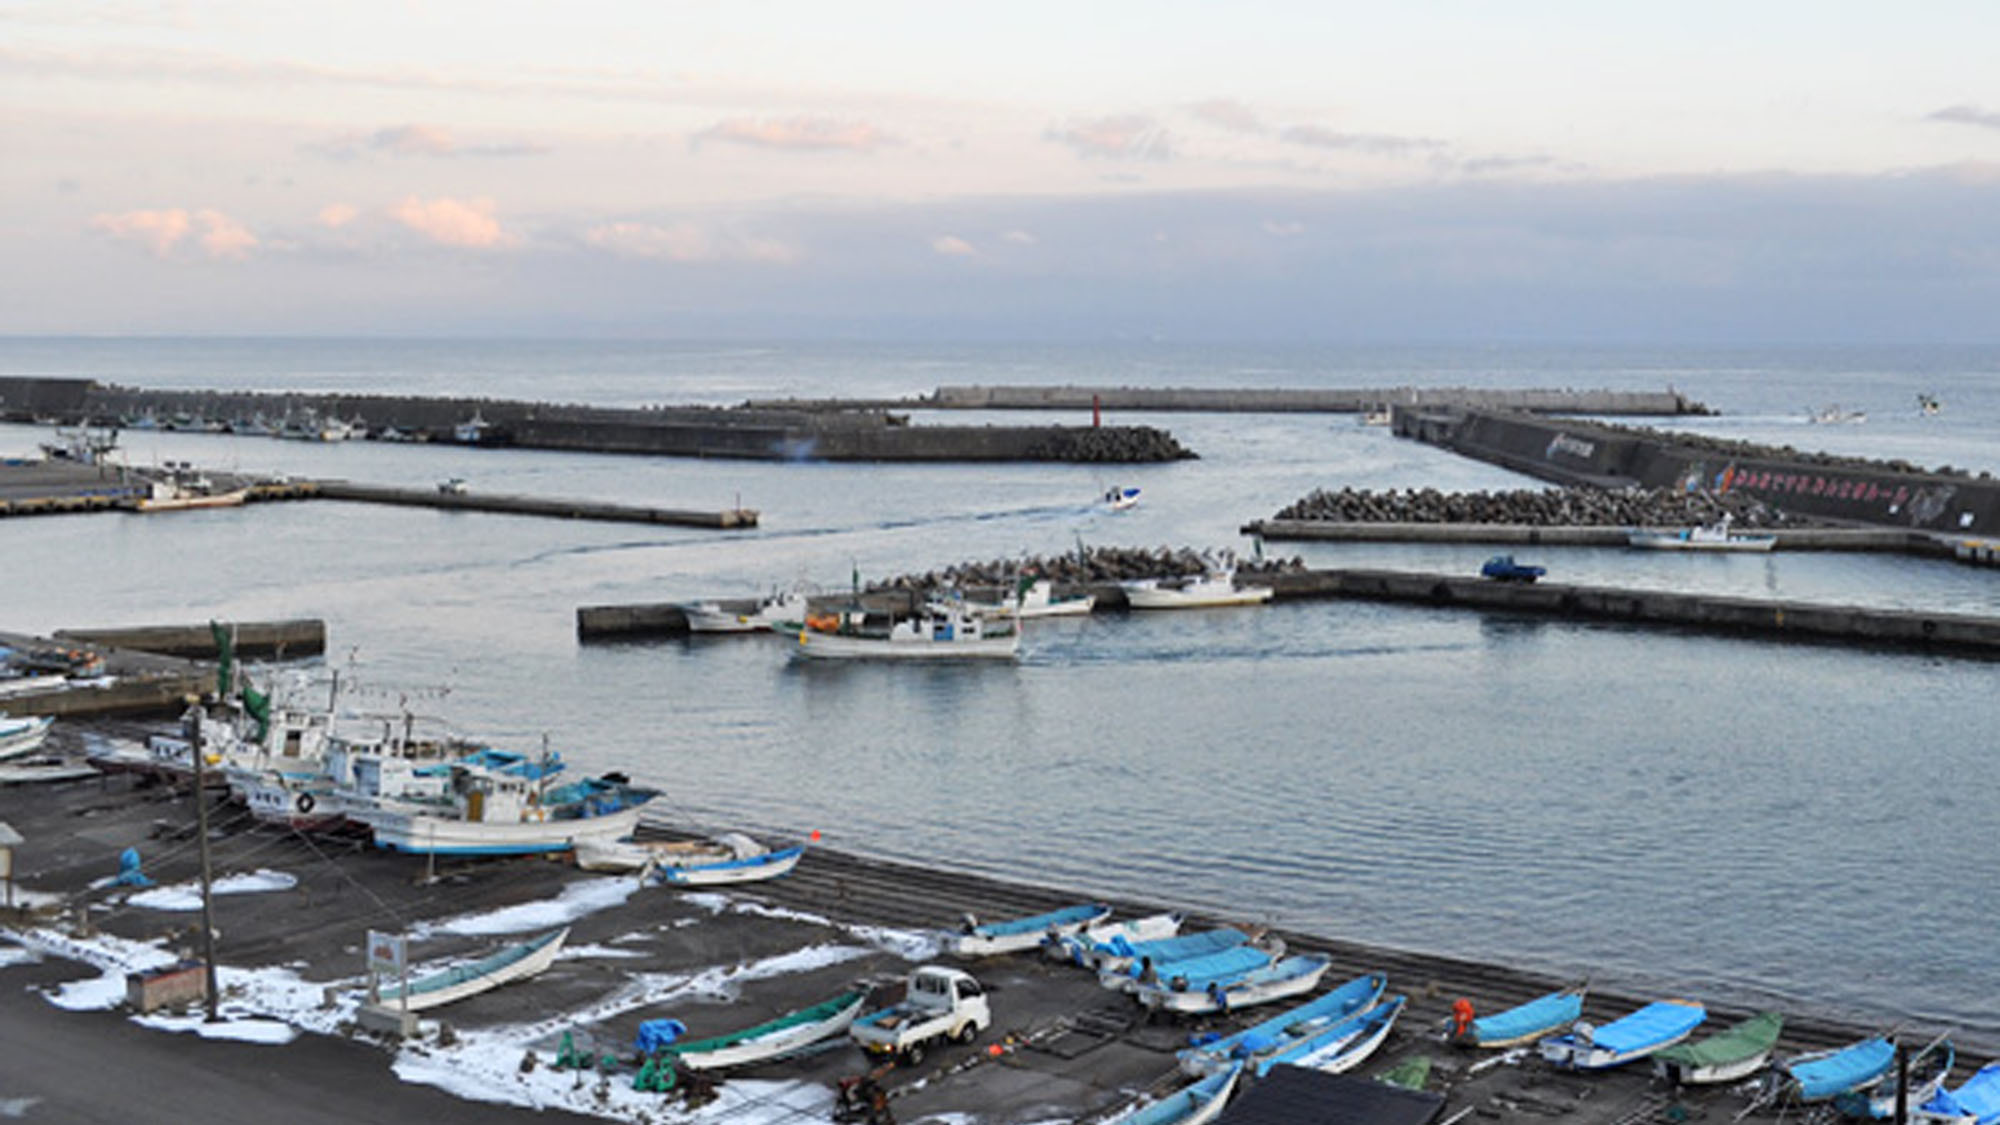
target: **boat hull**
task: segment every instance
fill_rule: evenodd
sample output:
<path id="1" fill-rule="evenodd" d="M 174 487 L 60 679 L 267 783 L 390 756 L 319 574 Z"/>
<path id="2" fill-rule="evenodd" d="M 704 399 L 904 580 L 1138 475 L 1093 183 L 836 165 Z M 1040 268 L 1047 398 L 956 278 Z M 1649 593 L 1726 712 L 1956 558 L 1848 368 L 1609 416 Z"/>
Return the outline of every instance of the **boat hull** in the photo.
<path id="1" fill-rule="evenodd" d="M 1259 604 L 1270 600 L 1274 593 L 1272 587 L 1258 586 L 1236 587 L 1231 581 L 1215 580 L 1202 580 L 1180 587 L 1167 587 L 1151 581 L 1130 583 L 1124 587 L 1128 605 L 1133 609 L 1181 609 L 1226 607 Z"/>
<path id="2" fill-rule="evenodd" d="M 971 933 L 953 935 L 947 944 L 951 952 L 962 957 L 990 956 L 1032 950 L 1050 938 L 1059 939 L 1102 922 L 1110 916 L 1112 907 L 1092 903 L 1088 908 L 1080 907 L 976 929 Z"/>
<path id="3" fill-rule="evenodd" d="M 446 973 L 410 983 L 408 1002 L 404 1002 L 400 987 L 382 990 L 379 1006 L 416 1011 L 436 1007 L 486 991 L 512 981 L 534 976 L 548 968 L 563 945 L 569 931 L 565 928 L 503 952 L 489 971 L 475 974 Z M 437 987 L 426 987 L 427 983 L 442 979 L 449 982 Z M 496 957 L 472 966 L 494 962 Z"/>
<path id="4" fill-rule="evenodd" d="M 50 717 L 0 721 L 0 761 L 27 756 L 39 749 L 45 742 L 54 720 Z"/>
<path id="5" fill-rule="evenodd" d="M 1705 538 L 1681 532 L 1659 531 L 1632 531 L 1627 536 L 1628 545 L 1634 548 L 1654 550 L 1756 553 L 1770 552 L 1775 546 L 1775 537 L 1730 535 L 1724 538 Z"/>
<path id="6" fill-rule="evenodd" d="M 1020 638 L 1018 632 L 1002 637 L 944 641 L 857 637 L 806 630 L 799 633 L 799 642 L 792 650 L 793 657 L 814 660 L 879 660 L 924 661 L 1011 660 L 1018 656 Z"/>
<path id="7" fill-rule="evenodd" d="M 1307 994 L 1315 988 L 1330 965 L 1330 957 L 1308 955 L 1247 973 L 1234 981 L 1219 981 L 1202 988 L 1173 989 L 1156 986 L 1142 986 L 1137 993 L 1139 1002 L 1150 1009 L 1181 1014 L 1207 1014 L 1257 1006 Z"/>
<path id="8" fill-rule="evenodd" d="M 1380 1047 L 1392 1030 L 1396 1019 L 1407 1004 L 1407 997 L 1398 995 L 1370 1009 L 1306 1037 L 1294 1044 L 1265 1058 L 1254 1066 L 1255 1075 L 1261 1078 L 1281 1063 L 1334 1073 L 1345 1072 L 1366 1061 Z"/>
<path id="9" fill-rule="evenodd" d="M 1539 1048 L 1543 1059 L 1556 1067 L 1580 1070 L 1606 1069 L 1623 1065 L 1684 1041 L 1705 1018 L 1705 1011 L 1700 1005 L 1675 1002 L 1659 1002 L 1588 1033 L 1580 1031 L 1543 1040 Z"/>
<path id="10" fill-rule="evenodd" d="M 474 822 L 425 814 L 381 813 L 369 818 L 377 847 L 414 854 L 473 855 L 535 854 L 571 850 L 579 840 L 614 840 L 632 834 L 642 810 L 637 805 L 595 817 L 515 823 Z"/>
<path id="11" fill-rule="evenodd" d="M 789 874 L 803 856 L 804 846 L 795 846 L 748 857 L 705 863 L 659 866 L 653 871 L 657 881 L 678 886 L 710 886 L 754 882 L 777 878 Z"/>
<path id="12" fill-rule="evenodd" d="M 753 1028 L 728 1046 L 688 1052 L 673 1051 L 676 1068 L 686 1070 L 721 1070 L 742 1067 L 783 1057 L 823 1040 L 844 1035 L 860 1013 L 867 998 L 866 991 L 857 991 L 825 1019 L 773 1028 L 769 1033 L 760 1034 Z"/>
<path id="13" fill-rule="evenodd" d="M 1113 1119 L 1113 1125 L 1205 1125 L 1218 1117 L 1227 1104 L 1244 1069 L 1239 1065 L 1196 1082 L 1160 1100 Z"/>

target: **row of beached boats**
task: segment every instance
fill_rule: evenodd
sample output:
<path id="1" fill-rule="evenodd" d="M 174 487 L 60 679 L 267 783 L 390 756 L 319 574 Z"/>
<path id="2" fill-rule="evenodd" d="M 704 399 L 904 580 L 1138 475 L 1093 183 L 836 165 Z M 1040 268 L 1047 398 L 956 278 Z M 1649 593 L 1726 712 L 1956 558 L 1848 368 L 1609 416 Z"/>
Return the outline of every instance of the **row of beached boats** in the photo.
<path id="1" fill-rule="evenodd" d="M 1101 985 L 1130 993 L 1151 1011 L 1219 1014 L 1291 1000 L 1294 1006 L 1227 1035 L 1206 1035 L 1178 1053 L 1179 1068 L 1195 1082 L 1117 1119 L 1124 1125 L 1197 1125 L 1219 1113 L 1238 1084 L 1285 1064 L 1333 1072 L 1349 1071 L 1375 1054 L 1408 1004 L 1406 996 L 1386 994 L 1386 974 L 1368 973 L 1313 996 L 1331 960 L 1323 955 L 1286 955 L 1282 941 L 1231 927 L 1181 934 L 1179 914 L 1113 921 L 1107 905 L 1089 902 L 1025 918 L 981 924 L 972 919 L 947 945 L 960 956 L 985 956 L 1034 948 L 1097 973 Z M 1901 1098 L 1911 1119 L 1933 1125 L 1995 1125 L 2000 1122 L 2000 1063 L 1989 1064 L 1956 1088 L 1947 1086 L 1956 1059 L 1949 1035 L 1935 1038 L 1909 1057 L 1906 1092 L 1897 1092 L 1897 1043 L 1886 1034 L 1773 1062 L 1785 1021 L 1779 1012 L 1760 1012 L 1704 1039 L 1693 1038 L 1708 1016 L 1703 1004 L 1681 999 L 1656 1000 L 1602 1025 L 1582 1020 L 1587 985 L 1576 984 L 1477 1019 L 1469 1001 L 1460 1001 L 1448 1039 L 1462 1048 L 1505 1051 L 1510 1061 L 1533 1055 L 1552 1068 L 1596 1072 L 1650 1059 L 1657 1075 L 1679 1086 L 1755 1081 L 1753 1108 L 1760 1104 L 1828 1105 L 1856 1119 L 1891 1119 Z"/>

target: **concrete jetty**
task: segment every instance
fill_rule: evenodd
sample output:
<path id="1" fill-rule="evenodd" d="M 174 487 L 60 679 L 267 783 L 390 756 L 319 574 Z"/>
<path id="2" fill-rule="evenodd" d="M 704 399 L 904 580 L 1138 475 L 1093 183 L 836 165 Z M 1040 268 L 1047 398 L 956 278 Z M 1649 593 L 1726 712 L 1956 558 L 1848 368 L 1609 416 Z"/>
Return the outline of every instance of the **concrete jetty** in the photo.
<path id="1" fill-rule="evenodd" d="M 740 508 L 711 511 L 661 508 L 586 500 L 482 493 L 477 491 L 451 492 L 436 489 L 416 489 L 357 483 L 340 480 L 314 481 L 310 497 L 357 502 L 570 519 L 682 526 L 727 530 L 757 527 L 758 511 Z"/>
<path id="2" fill-rule="evenodd" d="M 218 656 L 208 624 L 58 630 L 51 638 L 0 632 L 0 646 L 29 654 L 53 650 L 102 658 L 102 673 L 8 688 L 6 680 L 0 680 L 0 711 L 17 716 L 42 715 L 76 718 L 128 715 L 178 714 L 188 696 L 205 694 L 215 689 L 215 668 L 197 661 Z M 325 651 L 325 622 L 313 618 L 278 621 L 233 623 L 240 656 L 293 660 Z"/>
<path id="3" fill-rule="evenodd" d="M 938 387 L 931 395 L 891 400 L 792 399 L 754 400 L 745 405 L 760 409 L 831 411 L 859 409 L 1012 410 L 1089 411 L 1095 408 L 1124 411 L 1210 413 L 1368 413 L 1397 407 L 1457 406 L 1551 414 L 1664 416 L 1713 413 L 1709 408 L 1672 389 L 1655 392 L 1610 390 L 1381 387 L 1373 388 L 1220 388 L 1059 385 L 950 385 Z"/>
<path id="4" fill-rule="evenodd" d="M 1628 528 L 1588 526 L 1536 526 L 1515 524 L 1368 522 L 1269 519 L 1242 525 L 1244 535 L 1259 535 L 1270 541 L 1477 543 L 1519 546 L 1566 546 L 1627 547 Z M 1954 557 L 1955 541 L 1931 534 L 1892 528 L 1812 527 L 1808 528 L 1755 528 L 1753 533 L 1774 538 L 1774 551 L 1883 552 L 1945 558 Z"/>
<path id="5" fill-rule="evenodd" d="M 86 644 L 94 647 L 124 649 L 186 659 L 214 660 L 220 656 L 211 627 L 206 623 L 195 624 L 100 628 L 65 628 L 52 634 L 57 642 Z M 289 619 L 276 621 L 228 623 L 234 649 L 238 657 L 285 660 L 323 654 L 327 629 L 322 619 Z"/>
<path id="6" fill-rule="evenodd" d="M 2000 656 L 2000 617 L 1865 607 L 1648 589 L 1544 583 L 1498 583 L 1474 575 L 1358 569 L 1297 569 L 1258 574 L 1242 581 L 1272 586 L 1274 602 L 1343 598 L 1393 602 L 1422 607 L 1527 614 L 1757 637 L 1767 640 L 1916 648 L 1989 657 Z M 578 638 L 587 643 L 687 633 L 686 617 L 676 603 L 581 607 L 577 612 Z M 1096 597 L 1095 613 L 1128 610 L 1124 588 L 1113 581 L 1061 586 L 1060 593 L 1090 593 Z M 1520 529 L 1524 538 L 1494 541 L 1546 545 L 1587 542 L 1609 529 Z M 910 612 L 918 595 L 911 589 L 871 590 L 868 605 L 874 613 Z M 968 597 L 998 600 L 1002 590 L 967 589 Z M 1546 537 L 1550 531 L 1574 531 L 1580 538 L 1566 541 Z M 844 595 L 814 601 L 843 607 L 852 600 Z M 1824 530 L 1797 534 L 1823 536 Z"/>

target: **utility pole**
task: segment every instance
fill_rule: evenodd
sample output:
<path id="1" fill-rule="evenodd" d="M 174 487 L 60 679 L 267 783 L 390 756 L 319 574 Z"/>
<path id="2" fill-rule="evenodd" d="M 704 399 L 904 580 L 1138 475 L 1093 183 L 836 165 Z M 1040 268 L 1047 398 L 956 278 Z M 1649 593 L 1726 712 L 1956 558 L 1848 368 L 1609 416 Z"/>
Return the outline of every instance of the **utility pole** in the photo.
<path id="1" fill-rule="evenodd" d="M 195 705 L 191 750 L 194 760 L 194 794 L 197 807 L 197 821 L 201 900 L 202 954 L 204 964 L 206 1021 L 213 1023 L 219 1020 L 217 1008 L 219 997 L 215 959 L 211 885 L 211 867 L 207 808 L 205 792 L 205 751 L 202 728 L 205 706 L 198 700 Z"/>

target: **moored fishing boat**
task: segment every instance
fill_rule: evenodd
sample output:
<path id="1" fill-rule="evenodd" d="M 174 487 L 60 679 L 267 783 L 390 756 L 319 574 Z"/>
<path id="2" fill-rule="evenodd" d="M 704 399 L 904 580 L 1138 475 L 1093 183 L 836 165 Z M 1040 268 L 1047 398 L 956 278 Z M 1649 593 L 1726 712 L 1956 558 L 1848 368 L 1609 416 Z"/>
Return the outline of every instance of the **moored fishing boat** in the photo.
<path id="1" fill-rule="evenodd" d="M 403 802 L 366 812 L 350 811 L 349 816 L 366 821 L 378 847 L 418 854 L 497 855 L 567 851 L 581 841 L 618 839 L 631 835 L 646 802 L 658 794 L 653 790 L 632 786 L 617 774 L 549 787 L 547 772 L 534 777 L 499 771 L 463 759 L 450 763 L 450 797 L 434 803 Z"/>
<path id="2" fill-rule="evenodd" d="M 1046 955 L 1053 959 L 1088 966 L 1092 952 L 1102 947 L 1107 949 L 1115 938 L 1128 944 L 1169 938 L 1175 935 L 1184 921 L 1184 915 L 1178 912 L 1165 912 L 1132 919 L 1105 922 L 1090 926 L 1076 933 L 1043 939 L 1042 946 Z"/>
<path id="3" fill-rule="evenodd" d="M 1376 1006 L 1386 986 L 1386 976 L 1378 973 L 1355 978 L 1314 999 L 1233 1034 L 1183 1049 L 1177 1055 L 1179 1069 L 1190 1075 L 1208 1075 L 1239 1061 L 1254 1064 L 1332 1025 Z"/>
<path id="4" fill-rule="evenodd" d="M 1250 935 L 1234 927 L 1211 930 L 1146 941 L 1133 941 L 1117 936 L 1085 954 L 1086 966 L 1098 972 L 1101 984 L 1108 988 L 1127 990 L 1139 979 L 1153 972 L 1156 967 L 1180 960 L 1197 957 L 1242 945 L 1250 941 Z"/>
<path id="5" fill-rule="evenodd" d="M 1151 579 L 1131 580 L 1121 583 L 1129 606 L 1134 609 L 1163 609 L 1204 608 L 1258 604 L 1270 600 L 1275 591 L 1269 586 L 1237 586 L 1233 571 L 1220 571 L 1185 580 Z"/>
<path id="6" fill-rule="evenodd" d="M 569 933 L 568 926 L 501 950 L 484 958 L 411 981 L 407 987 L 407 999 L 402 985 L 383 988 L 379 995 L 379 1006 L 386 1009 L 406 1007 L 413 1011 L 435 1007 L 483 992 L 509 982 L 533 976 L 549 967 Z"/>
<path id="7" fill-rule="evenodd" d="M 1261 1078 L 1278 1065 L 1291 1065 L 1332 1073 L 1342 1073 L 1366 1062 L 1388 1037 L 1396 1019 L 1407 1005 L 1407 996 L 1396 995 L 1374 1006 L 1304 1037 L 1277 1052 L 1267 1055 L 1252 1068 L 1255 1075 Z"/>
<path id="8" fill-rule="evenodd" d="M 1726 516 L 1716 523 L 1675 529 L 1635 528 L 1627 532 L 1628 545 L 1635 548 L 1658 550 L 1740 552 L 1769 552 L 1775 547 L 1776 536 L 1735 533 L 1730 530 L 1731 519 Z"/>
<path id="9" fill-rule="evenodd" d="M 1654 1072 L 1674 1085 L 1694 1085 L 1732 1082 L 1757 1073 L 1768 1062 L 1783 1028 L 1783 1016 L 1774 1010 L 1756 1014 L 1724 1031 L 1693 1043 L 1682 1043 L 1653 1054 Z"/>
<path id="10" fill-rule="evenodd" d="M 985 956 L 1030 950 L 1050 938 L 1058 938 L 1075 933 L 1109 918 L 1113 908 L 1104 903 L 1083 903 L 1032 916 L 983 924 L 968 914 L 963 932 L 953 934 L 946 940 L 946 949 L 959 956 Z"/>
<path id="11" fill-rule="evenodd" d="M 812 627 L 810 623 L 800 629 L 791 654 L 799 659 L 985 660 L 1012 660 L 1018 656 L 1022 632 L 1018 623 L 990 622 L 961 603 L 931 602 L 920 616 L 894 622 L 886 632 L 863 632 L 843 622 L 830 631 Z"/>
<path id="12" fill-rule="evenodd" d="M 688 623 L 689 631 L 697 633 L 739 633 L 782 630 L 796 627 L 808 617 L 809 607 L 806 594 L 800 591 L 773 592 L 760 600 L 748 612 L 737 612 L 712 599 L 689 603 L 681 607 Z"/>
<path id="13" fill-rule="evenodd" d="M 1244 1069 L 1241 1064 L 1236 1064 L 1199 1080 L 1157 1101 L 1142 1106 L 1110 1120 L 1106 1125 L 1202 1125 L 1215 1119 L 1226 1105 Z"/>
<path id="14" fill-rule="evenodd" d="M 45 741 L 54 721 L 53 717 L 34 717 L 12 718 L 0 714 L 0 761 L 25 756 L 37 751 Z"/>
<path id="15" fill-rule="evenodd" d="M 1033 618 L 1089 614 L 1095 606 L 1095 596 L 1087 594 L 1057 596 L 1053 582 L 1043 578 L 1026 581 L 1019 587 L 1015 600 L 994 604 L 975 604 L 974 610 L 986 616 Z"/>
<path id="16" fill-rule="evenodd" d="M 1655 1002 L 1601 1027 L 1578 1022 L 1570 1033 L 1541 1040 L 1541 1057 L 1556 1067 L 1571 1069 L 1601 1069 L 1621 1065 L 1664 1049 L 1686 1038 L 1707 1016 L 1702 1005 L 1688 1001 L 1671 1000 Z"/>
<path id="17" fill-rule="evenodd" d="M 1474 1019 L 1462 1030 L 1454 1033 L 1452 1041 L 1456 1046 L 1497 1049 L 1513 1047 L 1535 1041 L 1563 1030 L 1580 1018 L 1587 989 L 1587 984 L 1579 983 L 1489 1016 Z"/>
<path id="18" fill-rule="evenodd" d="M 1206 1014 L 1257 1006 L 1306 994 L 1316 987 L 1332 961 L 1326 954 L 1303 954 L 1289 957 L 1240 973 L 1210 979 L 1197 987 L 1191 979 L 1186 987 L 1171 987 L 1180 979 L 1140 987 L 1137 993 L 1138 1000 L 1149 1008 L 1181 1014 Z"/>
<path id="19" fill-rule="evenodd" d="M 691 1071 L 728 1069 L 781 1058 L 827 1039 L 844 1035 L 859 1013 L 868 996 L 867 989 L 856 989 L 809 1007 L 797 1010 L 747 1029 L 709 1038 L 675 1043 L 663 1052 L 678 1069 Z"/>

